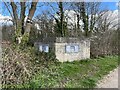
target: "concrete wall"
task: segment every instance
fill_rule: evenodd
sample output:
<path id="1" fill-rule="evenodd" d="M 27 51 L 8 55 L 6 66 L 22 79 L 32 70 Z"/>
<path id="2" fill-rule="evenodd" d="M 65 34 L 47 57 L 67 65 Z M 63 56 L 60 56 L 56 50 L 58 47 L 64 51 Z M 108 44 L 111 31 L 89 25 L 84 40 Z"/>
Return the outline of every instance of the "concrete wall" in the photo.
<path id="1" fill-rule="evenodd" d="M 56 58 L 61 62 L 69 61 L 69 62 L 77 60 L 85 59 L 90 58 L 90 41 L 88 40 L 84 40 L 79 42 L 73 43 L 55 43 L 55 50 Z M 65 46 L 70 44 L 75 44 L 79 45 L 80 48 L 79 49 L 78 53 L 66 53 L 65 50 Z"/>
<path id="2" fill-rule="evenodd" d="M 45 40 L 38 42 L 35 43 L 35 48 L 36 46 L 38 50 L 39 45 L 44 44 L 48 44 L 51 49 L 50 48 L 50 52 L 52 50 L 55 54 L 57 59 L 61 62 L 70 61 L 70 62 L 72 61 L 84 59 L 90 58 L 90 41 L 87 39 L 82 39 L 84 40 L 77 38 L 65 38 L 61 37 L 63 38 L 59 37 L 61 38 L 50 39 L 52 38 L 43 39 Z M 66 52 L 65 48 L 67 44 L 68 45 L 74 45 L 72 44 L 77 45 L 79 45 L 79 51 L 77 52 L 69 52 L 71 53 Z"/>

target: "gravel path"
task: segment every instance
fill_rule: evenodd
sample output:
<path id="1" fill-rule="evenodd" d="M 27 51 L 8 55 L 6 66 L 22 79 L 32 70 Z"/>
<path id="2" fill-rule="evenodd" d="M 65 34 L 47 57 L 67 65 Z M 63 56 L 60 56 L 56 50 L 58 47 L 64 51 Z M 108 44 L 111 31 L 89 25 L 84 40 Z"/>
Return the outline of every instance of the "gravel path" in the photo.
<path id="1" fill-rule="evenodd" d="M 109 74 L 103 78 L 103 79 L 99 81 L 96 88 L 118 88 L 118 69 L 119 68 L 115 69 L 114 70 L 109 73 L 111 74 Z"/>

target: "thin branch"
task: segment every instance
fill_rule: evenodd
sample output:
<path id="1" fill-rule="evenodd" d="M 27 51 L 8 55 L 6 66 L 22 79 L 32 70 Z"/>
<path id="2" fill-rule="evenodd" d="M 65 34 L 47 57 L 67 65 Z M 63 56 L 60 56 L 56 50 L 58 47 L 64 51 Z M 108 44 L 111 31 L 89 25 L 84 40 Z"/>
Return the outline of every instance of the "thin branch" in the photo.
<path id="1" fill-rule="evenodd" d="M 13 19 L 14 18 L 12 14 L 12 13 L 8 7 L 7 3 L 3 0 L 2 0 L 6 7 L 12 18 Z"/>

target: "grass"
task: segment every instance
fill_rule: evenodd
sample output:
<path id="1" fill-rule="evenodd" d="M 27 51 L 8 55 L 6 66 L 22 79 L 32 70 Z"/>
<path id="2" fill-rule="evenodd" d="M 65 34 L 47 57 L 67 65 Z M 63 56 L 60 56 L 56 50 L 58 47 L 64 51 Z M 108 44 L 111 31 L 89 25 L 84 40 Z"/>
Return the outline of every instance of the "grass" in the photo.
<path id="1" fill-rule="evenodd" d="M 118 57 L 116 56 L 107 56 L 103 58 L 100 58 L 102 57 L 95 59 L 90 59 L 78 61 L 70 62 L 59 63 L 55 63 L 49 64 L 48 62 L 48 67 L 43 67 L 45 68 L 41 69 L 39 73 L 35 75 L 33 79 L 31 80 L 30 85 L 31 88 L 93 88 L 95 87 L 97 82 L 105 75 L 107 74 L 112 70 L 118 66 Z"/>
<path id="2" fill-rule="evenodd" d="M 43 65 L 44 66 L 40 66 L 40 71 L 35 75 L 33 77 L 30 81 L 29 84 L 21 85 L 14 85 L 13 88 L 32 88 L 32 90 L 34 90 L 36 88 L 94 88 L 99 80 L 105 75 L 109 73 L 111 71 L 117 67 L 118 67 L 118 56 L 107 56 L 103 58 L 101 57 L 100 57 L 96 59 L 90 59 L 77 61 L 71 62 L 66 62 L 62 63 L 58 62 L 57 63 L 51 62 L 52 63 L 47 63 L 47 66 Z"/>

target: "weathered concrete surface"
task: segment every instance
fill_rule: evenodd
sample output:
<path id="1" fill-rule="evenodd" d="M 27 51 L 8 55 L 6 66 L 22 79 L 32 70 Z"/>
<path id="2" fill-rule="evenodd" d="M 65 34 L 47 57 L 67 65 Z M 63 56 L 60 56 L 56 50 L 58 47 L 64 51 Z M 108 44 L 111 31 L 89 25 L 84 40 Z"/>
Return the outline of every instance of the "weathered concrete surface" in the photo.
<path id="1" fill-rule="evenodd" d="M 77 60 L 85 59 L 90 58 L 90 40 L 88 39 L 77 38 L 69 37 L 68 38 L 62 37 L 58 37 L 52 38 L 53 37 L 49 38 L 45 38 L 41 40 L 36 41 L 34 44 L 34 45 L 39 51 L 39 45 L 46 44 L 50 45 L 49 46 L 49 51 L 51 47 L 51 50 L 55 53 L 56 57 L 60 62 L 64 62 L 69 61 L 69 62 Z M 76 49 L 79 51 L 75 52 L 74 51 L 72 52 L 66 52 L 66 45 L 77 45 L 79 49 Z"/>
<path id="2" fill-rule="evenodd" d="M 118 88 L 118 68 L 110 72 L 110 74 L 109 74 L 103 78 L 103 79 L 99 81 L 96 88 Z"/>
<path id="3" fill-rule="evenodd" d="M 61 62 L 69 61 L 69 62 L 77 60 L 85 59 L 90 58 L 90 42 L 88 41 L 80 41 L 82 42 L 70 43 L 55 43 L 55 50 L 56 58 Z M 77 53 L 69 53 L 65 52 L 65 46 L 70 44 L 75 44 L 79 45 L 79 49 Z"/>

